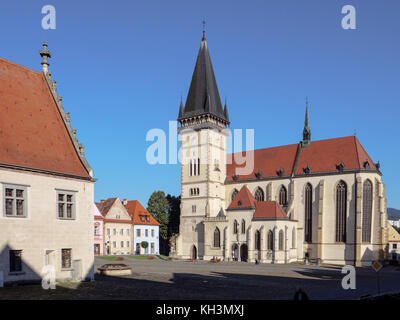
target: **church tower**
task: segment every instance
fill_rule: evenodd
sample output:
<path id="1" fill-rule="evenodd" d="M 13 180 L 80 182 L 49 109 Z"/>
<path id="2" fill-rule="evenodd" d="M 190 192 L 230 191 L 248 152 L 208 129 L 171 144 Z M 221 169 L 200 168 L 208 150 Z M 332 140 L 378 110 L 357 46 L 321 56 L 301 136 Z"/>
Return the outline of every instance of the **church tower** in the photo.
<path id="1" fill-rule="evenodd" d="M 185 106 L 181 100 L 178 117 L 181 146 L 181 207 L 180 230 L 176 245 L 176 254 L 183 258 L 190 258 L 203 259 L 205 252 L 205 239 L 204 220 L 208 218 L 224 216 L 225 200 L 224 182 L 226 177 L 226 137 L 229 120 L 226 102 L 223 110 L 220 98 L 204 31 Z"/>

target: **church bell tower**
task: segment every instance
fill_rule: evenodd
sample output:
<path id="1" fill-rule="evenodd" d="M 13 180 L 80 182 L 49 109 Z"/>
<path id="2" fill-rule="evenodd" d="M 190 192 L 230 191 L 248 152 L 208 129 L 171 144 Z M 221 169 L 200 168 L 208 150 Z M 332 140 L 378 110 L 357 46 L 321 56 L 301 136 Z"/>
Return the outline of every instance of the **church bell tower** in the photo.
<path id="1" fill-rule="evenodd" d="M 204 255 L 204 227 L 203 220 L 207 217 L 215 217 L 224 215 L 225 203 L 225 196 L 224 183 L 226 176 L 226 136 L 228 132 L 229 121 L 227 105 L 223 108 L 221 102 L 204 31 L 200 46 L 185 106 L 181 100 L 178 118 L 179 126 L 178 130 L 181 143 L 181 207 L 180 232 L 177 241 L 177 255 L 183 258 L 192 258 L 201 259 Z"/>

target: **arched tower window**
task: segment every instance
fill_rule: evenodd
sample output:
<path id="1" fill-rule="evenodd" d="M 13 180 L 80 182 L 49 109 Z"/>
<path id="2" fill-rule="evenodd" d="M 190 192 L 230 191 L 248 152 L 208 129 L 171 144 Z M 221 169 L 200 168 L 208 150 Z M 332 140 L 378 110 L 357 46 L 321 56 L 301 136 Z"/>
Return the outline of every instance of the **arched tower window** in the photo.
<path id="1" fill-rule="evenodd" d="M 238 232 L 238 224 L 237 220 L 234 220 L 234 227 L 233 225 L 234 234 L 237 234 Z"/>
<path id="2" fill-rule="evenodd" d="M 233 193 L 232 191 L 231 201 L 233 201 L 233 200 L 238 193 L 238 190 L 236 189 L 234 189 Z"/>
<path id="3" fill-rule="evenodd" d="M 261 248 L 261 241 L 260 232 L 258 229 L 255 233 L 255 250 L 260 250 Z"/>
<path id="4" fill-rule="evenodd" d="M 258 187 L 255 193 L 255 197 L 256 201 L 264 201 L 264 194 L 263 190 L 259 187 L 259 189 Z"/>
<path id="5" fill-rule="evenodd" d="M 346 223 L 347 201 L 347 186 L 344 181 L 340 181 L 336 188 L 336 242 L 346 242 Z"/>
<path id="6" fill-rule="evenodd" d="M 246 230 L 245 223 L 244 219 L 243 221 L 242 219 L 241 226 L 241 233 L 244 234 Z"/>
<path id="7" fill-rule="evenodd" d="M 214 233 L 214 246 L 215 248 L 219 248 L 220 246 L 220 230 L 217 228 L 215 228 Z"/>
<path id="8" fill-rule="evenodd" d="M 282 206 L 286 206 L 287 204 L 287 191 L 286 187 L 282 185 L 280 190 L 279 193 L 279 204 Z"/>
<path id="9" fill-rule="evenodd" d="M 197 175 L 200 175 L 200 160 L 198 157 L 197 161 L 198 159 L 197 168 Z"/>
<path id="10" fill-rule="evenodd" d="M 305 228 L 304 226 L 305 234 L 305 242 L 309 242 L 308 243 L 312 242 L 312 188 L 311 184 L 308 183 L 305 188 Z"/>
<path id="11" fill-rule="evenodd" d="M 271 229 L 268 233 L 268 250 L 274 250 L 274 237 L 273 232 Z"/>
<path id="12" fill-rule="evenodd" d="M 363 207 L 362 228 L 362 242 L 371 242 L 371 228 L 372 206 L 372 184 L 370 180 L 366 180 L 364 183 L 363 188 Z"/>
<path id="13" fill-rule="evenodd" d="M 283 239 L 284 237 L 283 230 L 280 230 L 279 233 L 279 250 L 283 250 L 283 243 L 284 239 Z"/>

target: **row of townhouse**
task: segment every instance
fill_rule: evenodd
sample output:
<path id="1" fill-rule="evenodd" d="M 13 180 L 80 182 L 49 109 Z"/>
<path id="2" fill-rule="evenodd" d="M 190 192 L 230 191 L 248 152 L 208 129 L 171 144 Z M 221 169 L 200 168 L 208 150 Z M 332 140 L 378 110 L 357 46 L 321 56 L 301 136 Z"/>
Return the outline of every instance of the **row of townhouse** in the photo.
<path id="1" fill-rule="evenodd" d="M 159 254 L 159 224 L 155 219 L 137 200 L 129 201 L 125 199 L 122 201 L 118 198 L 110 198 L 96 203 L 94 211 L 94 255 L 102 255 Z"/>

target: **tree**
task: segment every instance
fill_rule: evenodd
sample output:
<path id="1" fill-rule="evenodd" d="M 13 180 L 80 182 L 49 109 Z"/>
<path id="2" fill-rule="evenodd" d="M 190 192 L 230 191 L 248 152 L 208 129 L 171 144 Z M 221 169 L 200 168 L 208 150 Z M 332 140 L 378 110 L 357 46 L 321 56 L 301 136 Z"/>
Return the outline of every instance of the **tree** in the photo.
<path id="1" fill-rule="evenodd" d="M 180 209 L 181 197 L 171 196 L 169 193 L 166 197 L 169 203 L 169 209 L 168 230 L 167 234 L 168 238 L 172 236 L 174 234 L 178 234 L 179 232 L 180 218 Z"/>
<path id="2" fill-rule="evenodd" d="M 141 247 L 145 249 L 148 247 L 148 242 L 146 241 L 142 241 L 141 243 Z"/>
<path id="3" fill-rule="evenodd" d="M 163 239 L 167 239 L 168 219 L 169 203 L 163 191 L 154 191 L 151 195 L 148 201 L 147 211 L 160 223 L 159 234 Z"/>

